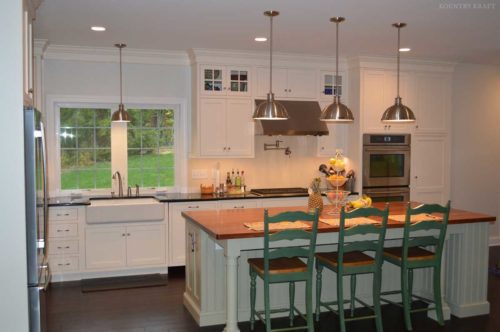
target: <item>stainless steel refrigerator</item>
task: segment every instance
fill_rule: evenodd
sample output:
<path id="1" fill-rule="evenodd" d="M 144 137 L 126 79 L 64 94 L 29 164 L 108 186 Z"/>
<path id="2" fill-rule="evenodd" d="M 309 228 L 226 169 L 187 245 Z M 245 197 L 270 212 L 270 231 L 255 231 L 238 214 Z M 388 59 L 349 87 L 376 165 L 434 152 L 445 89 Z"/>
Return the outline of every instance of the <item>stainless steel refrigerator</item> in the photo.
<path id="1" fill-rule="evenodd" d="M 24 108 L 24 136 L 25 158 L 25 176 L 26 214 L 28 285 L 30 332 L 41 332 L 46 331 L 45 295 L 50 279 L 50 272 L 47 259 L 47 230 L 48 212 L 46 148 L 44 130 L 41 114 L 38 110 L 31 108 Z"/>

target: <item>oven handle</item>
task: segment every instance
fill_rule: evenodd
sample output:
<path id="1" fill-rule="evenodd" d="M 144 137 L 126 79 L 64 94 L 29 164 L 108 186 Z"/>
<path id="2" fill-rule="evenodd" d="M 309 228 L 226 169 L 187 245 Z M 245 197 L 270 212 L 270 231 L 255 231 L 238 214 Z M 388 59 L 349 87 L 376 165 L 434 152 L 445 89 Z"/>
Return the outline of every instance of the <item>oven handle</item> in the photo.
<path id="1" fill-rule="evenodd" d="M 371 152 L 376 151 L 376 152 L 395 151 L 409 152 L 410 151 L 410 147 L 408 146 L 379 146 L 375 147 L 369 146 L 365 146 L 364 149 L 364 151 Z"/>
<path id="2" fill-rule="evenodd" d="M 409 189 L 393 190 L 387 191 L 389 190 L 380 190 L 370 189 L 366 189 L 365 188 L 364 193 L 373 195 L 374 194 L 392 195 L 393 194 L 404 194 L 409 193 Z"/>

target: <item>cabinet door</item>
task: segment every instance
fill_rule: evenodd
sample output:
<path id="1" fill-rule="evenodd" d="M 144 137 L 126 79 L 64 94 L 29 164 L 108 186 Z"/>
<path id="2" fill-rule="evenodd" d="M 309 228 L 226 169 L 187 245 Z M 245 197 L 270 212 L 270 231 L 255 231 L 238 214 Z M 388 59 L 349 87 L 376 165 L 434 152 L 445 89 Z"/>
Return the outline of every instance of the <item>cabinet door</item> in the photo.
<path id="1" fill-rule="evenodd" d="M 414 111 L 417 119 L 416 126 L 416 130 L 420 132 L 446 132 L 448 129 L 449 117 L 450 101 L 451 97 L 450 88 L 451 82 L 447 74 L 419 73 L 416 77 L 416 98 Z"/>
<path id="2" fill-rule="evenodd" d="M 183 211 L 198 210 L 212 210 L 217 208 L 217 202 L 191 202 L 187 203 L 169 203 L 169 228 L 168 232 L 169 236 L 169 266 L 184 266 L 186 263 L 186 227 L 185 229 L 186 222 L 184 218 L 181 214 Z"/>
<path id="3" fill-rule="evenodd" d="M 224 156 L 227 150 L 226 139 L 226 100 L 221 98 L 201 98 L 199 110 L 200 125 L 200 154 L 203 156 Z"/>
<path id="4" fill-rule="evenodd" d="M 23 84 L 24 102 L 25 106 L 33 106 L 34 102 L 33 97 L 33 88 L 34 84 L 33 75 L 33 33 L 32 26 L 33 28 L 32 19 L 29 11 L 26 7 L 23 12 Z"/>
<path id="5" fill-rule="evenodd" d="M 254 121 L 252 117 L 254 109 L 252 99 L 227 99 L 226 110 L 226 119 L 225 123 L 226 129 L 226 152 L 228 156 L 237 157 L 254 157 Z"/>
<path id="6" fill-rule="evenodd" d="M 86 230 L 85 246 L 86 256 L 86 267 L 90 269 L 104 269 L 120 267 L 124 267 L 126 264 L 126 231 L 125 227 L 88 227 Z"/>
<path id="7" fill-rule="evenodd" d="M 126 235 L 127 249 L 127 266 L 163 265 L 166 263 L 165 241 L 166 233 L 164 225 L 147 225 L 143 226 L 128 226 Z"/>
<path id="8" fill-rule="evenodd" d="M 412 167 L 411 170 L 411 200 L 426 203 L 436 203 L 445 204 L 449 197 L 449 171 L 450 160 L 449 151 L 447 140 L 447 135 L 413 135 L 412 139 L 411 160 Z"/>
<path id="9" fill-rule="evenodd" d="M 227 84 L 227 96 L 250 96 L 251 92 L 251 76 L 249 68 L 241 67 L 227 67 L 226 72 L 225 84 Z"/>
<path id="10" fill-rule="evenodd" d="M 310 99 L 316 99 L 317 95 L 317 84 L 316 71 L 307 69 L 287 69 L 287 96 L 291 98 Z"/>
<path id="11" fill-rule="evenodd" d="M 226 95 L 227 91 L 227 87 L 225 84 L 225 68 L 222 66 L 216 66 L 202 65 L 199 67 L 200 73 L 199 77 L 200 83 L 200 91 L 202 95 L 210 96 Z"/>
<path id="12" fill-rule="evenodd" d="M 285 98 L 288 96 L 287 75 L 287 69 L 281 68 L 273 68 L 272 87 L 273 93 L 275 94 L 275 98 Z M 270 78 L 269 67 L 258 67 L 256 71 L 257 91 L 257 97 L 261 99 L 265 99 L 269 91 Z"/>
<path id="13" fill-rule="evenodd" d="M 335 72 L 329 71 L 321 71 L 320 74 L 319 86 L 320 94 L 320 100 L 326 100 L 331 102 L 333 101 L 333 97 L 336 92 L 338 85 L 339 96 L 343 97 L 343 88 L 345 85 L 343 82 L 343 78 L 344 74 L 340 71 L 339 74 L 338 81 L 336 81 Z"/>

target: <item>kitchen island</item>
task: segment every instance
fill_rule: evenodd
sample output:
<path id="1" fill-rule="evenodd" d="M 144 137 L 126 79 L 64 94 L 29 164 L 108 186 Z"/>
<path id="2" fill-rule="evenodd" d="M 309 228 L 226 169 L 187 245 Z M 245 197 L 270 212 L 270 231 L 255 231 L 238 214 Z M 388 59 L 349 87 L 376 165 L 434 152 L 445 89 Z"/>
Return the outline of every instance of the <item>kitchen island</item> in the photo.
<path id="1" fill-rule="evenodd" d="M 244 224 L 263 220 L 264 208 L 240 209 L 183 212 L 186 222 L 186 290 L 184 294 L 184 304 L 200 326 L 226 324 L 225 331 L 232 332 L 239 331 L 237 322 L 249 320 L 249 277 L 247 259 L 253 257 L 262 257 L 263 239 L 263 232 L 248 229 Z M 443 308 L 446 320 L 452 314 L 458 317 L 481 315 L 490 313 L 487 298 L 488 230 L 489 222 L 495 221 L 496 217 L 456 209 L 452 209 L 449 219 L 449 223 L 443 255 L 442 284 L 444 302 Z M 338 228 L 320 222 L 318 228 L 317 251 L 327 251 L 334 250 L 338 241 Z M 431 271 L 415 271 L 414 293 L 426 297 L 432 294 L 431 279 Z M 399 289 L 399 269 L 389 264 L 383 264 L 382 291 Z M 389 219 L 385 246 L 394 246 L 401 243 L 403 223 Z M 275 307 L 287 306 L 286 285 L 277 285 L 271 288 L 271 305 Z M 357 283 L 357 295 L 369 303 L 371 298 L 371 276 L 361 276 Z M 324 280 L 332 280 L 332 283 L 324 282 L 323 293 L 325 299 L 336 299 L 336 294 L 333 276 L 325 273 Z M 390 215 L 404 215 L 405 205 L 401 203 L 390 203 Z M 299 308 L 304 308 L 303 285 L 297 286 L 296 303 Z M 288 210 L 306 210 L 306 207 L 269 208 L 270 215 Z M 257 292 L 257 306 L 262 306 L 262 292 Z M 262 284 L 258 282 L 257 288 L 262 290 Z M 285 244 L 276 242 L 277 247 Z M 435 312 L 428 312 L 431 317 Z M 349 285 L 345 283 L 346 290 Z"/>

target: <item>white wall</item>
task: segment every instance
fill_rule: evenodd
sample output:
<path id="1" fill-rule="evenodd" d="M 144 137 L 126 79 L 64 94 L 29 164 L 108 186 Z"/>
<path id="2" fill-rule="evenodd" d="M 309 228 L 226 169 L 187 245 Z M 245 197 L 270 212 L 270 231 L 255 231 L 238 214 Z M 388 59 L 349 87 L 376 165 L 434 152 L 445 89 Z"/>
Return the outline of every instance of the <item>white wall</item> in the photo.
<path id="1" fill-rule="evenodd" d="M 22 69 L 22 0 L 2 1 L 0 13 L 0 21 L 2 25 L 0 32 L 0 39 L 2 43 L 2 51 L 0 55 L 0 113 L 2 117 L 0 124 L 0 153 L 1 157 L 0 170 L 0 182 L 2 186 L 0 193 L 0 309 L 0 322 L 2 331 L 11 331 L 20 332 L 28 330 L 27 280 L 26 271 L 26 245 L 25 222 L 23 122 Z"/>
<path id="2" fill-rule="evenodd" d="M 475 211 L 493 215 L 500 219 L 500 66 L 487 66 L 467 64 L 461 64 L 456 67 L 453 80 L 452 115 L 452 155 L 451 198 L 453 207 Z M 490 244 L 500 245 L 500 220 L 491 226 L 490 239 Z"/>

